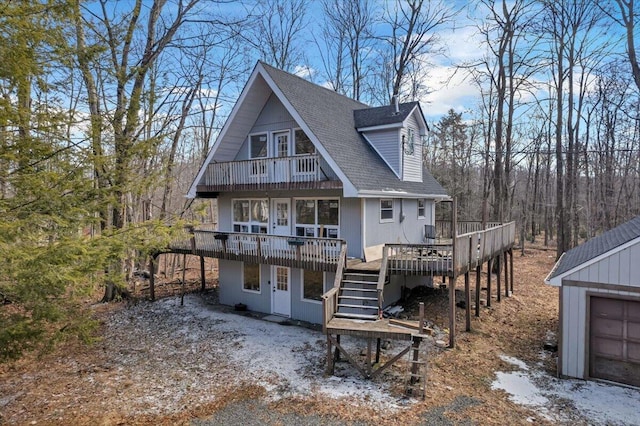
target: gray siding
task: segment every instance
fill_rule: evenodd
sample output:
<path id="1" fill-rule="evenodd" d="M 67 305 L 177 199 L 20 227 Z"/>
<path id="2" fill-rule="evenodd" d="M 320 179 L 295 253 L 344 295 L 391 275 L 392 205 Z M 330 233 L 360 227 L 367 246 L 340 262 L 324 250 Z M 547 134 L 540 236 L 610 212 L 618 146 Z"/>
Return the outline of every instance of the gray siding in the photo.
<path id="1" fill-rule="evenodd" d="M 269 132 L 285 130 L 290 130 L 298 127 L 298 125 L 283 105 L 275 95 L 272 93 L 248 134 L 265 132 Z M 249 159 L 248 139 L 246 136 L 242 145 L 236 155 L 235 161 L 244 160 Z M 292 133 L 289 137 L 293 138 Z"/>
<path id="2" fill-rule="evenodd" d="M 364 243 L 365 247 L 373 246 L 386 243 L 424 243 L 424 225 L 434 223 L 433 215 L 434 209 L 434 202 L 431 200 L 425 200 L 425 219 L 418 219 L 417 199 L 394 199 L 393 221 L 380 223 L 380 199 L 375 199 L 365 199 L 365 217 L 364 230 L 365 234 Z M 400 222 L 401 209 L 405 219 Z"/>
<path id="3" fill-rule="evenodd" d="M 560 308 L 562 313 L 561 330 L 561 343 L 562 358 L 560 368 L 560 374 L 571 377 L 588 378 L 587 361 L 589 340 L 588 331 L 588 294 L 640 298 L 640 261 L 640 240 L 638 243 L 613 253 L 564 277 L 561 289 L 560 287 L 562 304 Z M 628 286 L 630 290 L 604 288 L 599 284 L 623 286 Z M 581 282 L 580 286 L 565 284 L 566 281 Z"/>
<path id="4" fill-rule="evenodd" d="M 362 237 L 362 226 L 361 199 L 355 198 L 342 198 L 340 202 L 341 209 L 340 224 L 340 237 L 346 241 L 347 241 L 347 256 L 359 258 L 363 256 Z"/>
<path id="5" fill-rule="evenodd" d="M 620 297 L 631 297 L 640 299 L 640 295 L 637 291 L 633 292 L 599 288 L 591 288 L 563 285 L 561 289 L 562 293 L 562 307 L 561 340 L 562 362 L 560 366 L 560 375 L 588 379 L 587 361 L 589 340 L 588 331 L 588 311 L 587 307 L 588 301 L 587 293 L 598 296 L 605 295 Z"/>
<path id="6" fill-rule="evenodd" d="M 419 126 L 414 113 L 406 119 L 407 126 L 401 130 L 401 141 L 403 134 L 407 142 L 408 140 L 409 128 L 413 129 L 414 137 L 414 150 L 413 154 L 409 155 L 402 150 L 403 161 L 402 172 L 402 179 L 406 181 L 418 182 L 422 182 L 422 147 Z"/>
<path id="7" fill-rule="evenodd" d="M 394 172 L 399 176 L 401 172 L 400 157 L 400 150 L 399 133 L 398 129 L 389 129 L 384 130 L 365 132 L 366 139 L 370 142 L 380 155 L 389 165 Z"/>
<path id="8" fill-rule="evenodd" d="M 243 275 L 243 262 L 223 260 L 219 260 L 219 300 L 221 304 L 233 306 L 238 303 L 243 303 L 247 305 L 248 309 L 257 312 L 269 313 L 271 310 L 271 292 L 269 287 L 270 275 L 270 265 L 261 265 L 260 276 L 261 288 L 259 293 L 244 291 L 242 279 Z"/>
<path id="9" fill-rule="evenodd" d="M 580 281 L 634 286 L 635 287 L 640 287 L 640 262 L 636 261 L 640 258 L 640 240 L 636 244 L 614 253 L 590 265 L 584 267 L 564 277 L 563 279 Z"/>
<path id="10" fill-rule="evenodd" d="M 303 285 L 302 280 L 303 274 L 301 269 L 292 269 L 292 306 L 291 315 L 292 319 L 304 321 L 316 324 L 322 324 L 322 301 L 311 301 L 303 299 Z M 328 291 L 334 285 L 335 274 L 327 272 L 324 275 L 324 292 Z"/>

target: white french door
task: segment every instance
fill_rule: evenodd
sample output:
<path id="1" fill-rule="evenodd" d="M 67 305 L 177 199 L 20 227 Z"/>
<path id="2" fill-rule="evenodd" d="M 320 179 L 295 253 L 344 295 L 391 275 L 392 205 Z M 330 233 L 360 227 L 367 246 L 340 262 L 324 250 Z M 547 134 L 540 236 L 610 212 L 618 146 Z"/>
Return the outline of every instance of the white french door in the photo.
<path id="1" fill-rule="evenodd" d="M 291 204 L 290 199 L 275 198 L 271 200 L 271 234 L 286 236 L 291 235 Z"/>
<path id="2" fill-rule="evenodd" d="M 290 277 L 290 268 L 281 266 L 272 266 L 271 271 L 272 299 L 272 313 L 275 314 L 290 317 L 291 313 L 291 300 Z"/>
<path id="3" fill-rule="evenodd" d="M 290 153 L 289 138 L 289 131 L 273 133 L 274 157 L 279 158 L 289 157 Z M 273 172 L 274 182 L 288 182 L 290 179 L 289 163 L 285 160 L 279 161 L 273 161 Z"/>

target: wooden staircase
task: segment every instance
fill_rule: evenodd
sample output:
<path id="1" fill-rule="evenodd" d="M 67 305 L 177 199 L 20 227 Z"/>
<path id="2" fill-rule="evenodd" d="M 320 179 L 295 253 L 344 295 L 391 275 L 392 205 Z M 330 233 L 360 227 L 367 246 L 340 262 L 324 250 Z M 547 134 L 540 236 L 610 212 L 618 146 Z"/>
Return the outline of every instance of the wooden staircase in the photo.
<path id="1" fill-rule="evenodd" d="M 337 310 L 334 314 L 334 317 L 347 319 L 370 320 L 374 321 L 380 318 L 382 303 L 381 297 L 378 286 L 381 275 L 377 272 L 346 270 L 343 274 L 339 289 L 338 296 Z"/>

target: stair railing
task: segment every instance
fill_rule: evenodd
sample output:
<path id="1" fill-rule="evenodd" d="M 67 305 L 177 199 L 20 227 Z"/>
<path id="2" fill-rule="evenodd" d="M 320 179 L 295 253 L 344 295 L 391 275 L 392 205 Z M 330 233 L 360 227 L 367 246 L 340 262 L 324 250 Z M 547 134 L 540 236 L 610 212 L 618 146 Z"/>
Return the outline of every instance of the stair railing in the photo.
<path id="1" fill-rule="evenodd" d="M 346 243 L 341 245 L 341 247 L 335 276 L 333 289 L 332 288 L 322 295 L 323 315 L 323 332 L 326 333 L 326 328 L 328 323 L 333 317 L 336 311 L 337 313 L 338 297 L 339 291 L 347 261 L 347 249 Z"/>
<path id="2" fill-rule="evenodd" d="M 385 245 L 383 248 L 380 270 L 377 285 L 378 307 L 378 318 L 382 320 L 383 312 L 384 297 L 383 295 L 386 279 L 388 259 L 388 252 L 390 248 Z"/>

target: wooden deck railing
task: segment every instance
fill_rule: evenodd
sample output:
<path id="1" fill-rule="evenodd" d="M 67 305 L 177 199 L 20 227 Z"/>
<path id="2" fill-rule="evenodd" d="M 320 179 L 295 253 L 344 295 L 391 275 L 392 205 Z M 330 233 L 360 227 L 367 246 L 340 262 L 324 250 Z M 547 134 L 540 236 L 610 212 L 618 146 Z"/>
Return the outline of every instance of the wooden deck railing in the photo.
<path id="1" fill-rule="evenodd" d="M 208 165 L 205 173 L 203 185 L 209 186 L 260 185 L 269 184 L 299 182 L 313 182 L 335 180 L 339 180 L 326 161 L 318 154 L 287 157 L 264 158 L 239 161 L 212 163 Z"/>
<path id="2" fill-rule="evenodd" d="M 389 275 L 449 275 L 452 269 L 451 262 L 453 248 L 451 244 L 385 244 L 384 249 L 388 258 L 388 265 L 387 270 Z"/>
<path id="3" fill-rule="evenodd" d="M 341 248 L 335 274 L 334 285 L 331 289 L 322 295 L 323 317 L 323 332 L 326 332 L 326 327 L 329 322 L 337 311 L 338 300 L 338 296 L 343 274 L 347 261 L 347 248 L 345 243 Z"/>
<path id="4" fill-rule="evenodd" d="M 457 236 L 455 242 L 456 246 L 456 250 L 454 262 L 454 268 L 457 273 L 463 273 L 507 250 L 511 248 L 515 242 L 515 232 L 516 234 L 515 222 L 511 222 L 506 224 L 496 226 L 482 231 L 472 232 Z"/>
<path id="5" fill-rule="evenodd" d="M 484 228 L 481 221 L 457 221 L 457 235 L 461 235 L 480 231 L 502 225 L 502 222 L 487 222 Z M 436 239 L 449 239 L 453 238 L 452 229 L 452 224 L 450 220 L 435 220 L 435 233 Z"/>
<path id="6" fill-rule="evenodd" d="M 347 246 L 345 241 L 340 239 L 280 236 L 263 234 L 233 233 L 198 229 L 194 229 L 190 240 L 175 241 L 169 246 L 172 250 L 221 259 L 294 267 L 311 270 L 328 271 L 335 271 L 341 257 L 342 248 Z"/>

